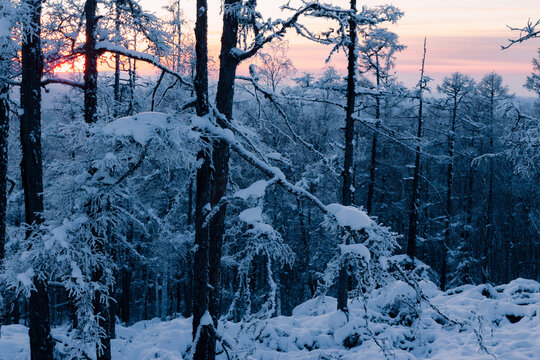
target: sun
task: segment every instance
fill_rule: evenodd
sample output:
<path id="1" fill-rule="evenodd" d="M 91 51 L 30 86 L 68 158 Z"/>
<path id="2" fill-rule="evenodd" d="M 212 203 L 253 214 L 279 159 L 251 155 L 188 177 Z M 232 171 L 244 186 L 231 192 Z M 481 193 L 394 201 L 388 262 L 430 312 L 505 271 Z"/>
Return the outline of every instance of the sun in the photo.
<path id="1" fill-rule="evenodd" d="M 79 72 L 83 72 L 84 70 L 85 64 L 85 60 L 83 56 L 79 56 L 74 59 L 70 59 L 69 61 L 62 62 L 53 67 L 52 72 L 53 74 L 72 73 Z"/>

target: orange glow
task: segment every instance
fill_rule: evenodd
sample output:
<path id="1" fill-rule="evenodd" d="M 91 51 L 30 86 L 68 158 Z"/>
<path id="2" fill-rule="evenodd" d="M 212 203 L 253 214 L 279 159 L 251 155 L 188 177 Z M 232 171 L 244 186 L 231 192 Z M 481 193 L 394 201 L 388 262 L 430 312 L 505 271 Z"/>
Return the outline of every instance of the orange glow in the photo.
<path id="1" fill-rule="evenodd" d="M 62 62 L 57 65 L 52 69 L 52 73 L 55 74 L 69 73 L 80 72 L 84 71 L 84 65 L 85 61 L 83 56 L 78 56 L 73 60 Z"/>

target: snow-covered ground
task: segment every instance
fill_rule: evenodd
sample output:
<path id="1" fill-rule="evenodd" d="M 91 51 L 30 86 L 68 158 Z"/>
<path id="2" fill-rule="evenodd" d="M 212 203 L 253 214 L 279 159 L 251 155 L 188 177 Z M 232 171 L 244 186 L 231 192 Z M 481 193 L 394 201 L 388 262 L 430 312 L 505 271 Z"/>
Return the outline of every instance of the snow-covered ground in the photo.
<path id="1" fill-rule="evenodd" d="M 399 359 L 540 359 L 540 283 L 531 280 L 517 279 L 508 284 L 495 287 L 487 285 L 474 286 L 469 285 L 443 292 L 438 291 L 432 283 L 422 282 L 421 288 L 430 302 L 421 304 L 422 311 L 418 314 L 416 305 L 410 303 L 416 296 L 416 292 L 406 284 L 400 281 L 374 295 L 367 302 L 355 300 L 350 303 L 350 319 L 335 311 L 336 299 L 329 297 L 311 300 L 295 308 L 293 316 L 248 323 L 224 323 L 219 330 L 231 347 L 228 351 L 231 358 L 271 360 L 376 359 L 392 358 Z M 179 360 L 188 358 L 191 341 L 191 319 L 178 318 L 170 321 L 151 320 L 139 322 L 129 327 L 117 326 L 117 339 L 113 341 L 113 360 L 137 360 L 150 359 Z M 27 329 L 21 325 L 3 326 L 0 341 L 0 360 L 28 360 L 28 344 Z M 54 329 L 55 338 L 62 339 L 65 328 Z M 221 353 L 219 359 L 227 359 L 227 354 Z M 380 348 L 387 349 L 385 356 Z M 366 328 L 366 317 L 370 320 Z"/>

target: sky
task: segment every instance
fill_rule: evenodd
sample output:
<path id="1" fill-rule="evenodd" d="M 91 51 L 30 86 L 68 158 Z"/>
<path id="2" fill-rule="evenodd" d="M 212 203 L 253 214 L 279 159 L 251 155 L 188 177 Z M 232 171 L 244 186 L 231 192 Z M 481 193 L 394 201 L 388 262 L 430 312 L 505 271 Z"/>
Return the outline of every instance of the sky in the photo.
<path id="1" fill-rule="evenodd" d="M 488 72 L 495 71 L 503 76 L 511 91 L 521 96 L 532 96 L 523 86 L 526 77 L 532 70 L 531 61 L 540 46 L 540 39 L 534 39 L 524 43 L 515 45 L 507 50 L 501 50 L 501 45 L 507 44 L 507 38 L 515 38 L 517 34 L 510 31 L 506 25 L 518 27 L 526 24 L 528 19 L 536 19 L 540 17 L 540 0 L 389 0 L 385 1 L 369 0 L 358 0 L 358 6 L 371 6 L 390 3 L 400 8 L 406 14 L 397 24 L 388 27 L 399 35 L 401 43 L 408 47 L 397 56 L 396 74 L 408 86 L 414 85 L 418 79 L 423 47 L 423 38 L 427 37 L 426 73 L 437 82 L 446 75 L 456 71 L 467 73 L 478 79 Z M 323 68 L 330 48 L 312 43 L 295 35 L 288 35 L 287 39 L 289 43 L 289 55 L 299 72 L 318 72 Z M 217 59 L 221 29 L 221 0 L 209 0 L 209 41 L 210 55 Z M 287 18 L 291 13 L 281 11 L 280 7 L 286 0 L 259 0 L 259 10 L 265 18 Z M 162 6 L 169 0 L 142 0 L 143 8 L 160 14 Z M 186 18 L 193 20 L 196 6 L 195 0 L 180 0 Z M 345 56 L 342 52 L 333 58 L 332 64 L 344 72 L 346 68 Z M 311 21 L 306 24 L 315 29 L 326 28 L 330 25 L 320 21 Z M 349 0 L 326 0 L 325 2 L 345 7 L 349 5 Z M 300 0 L 292 0 L 291 4 L 298 4 Z"/>

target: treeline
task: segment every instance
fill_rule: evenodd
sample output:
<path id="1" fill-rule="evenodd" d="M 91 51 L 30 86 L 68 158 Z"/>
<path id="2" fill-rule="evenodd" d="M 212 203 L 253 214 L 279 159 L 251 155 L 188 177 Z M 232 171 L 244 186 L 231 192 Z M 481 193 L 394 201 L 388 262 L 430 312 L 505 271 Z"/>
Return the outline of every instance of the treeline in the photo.
<path id="1" fill-rule="evenodd" d="M 346 9 L 308 1 L 298 8 L 285 7 L 286 20 L 267 21 L 257 10 L 257 1 L 225 0 L 216 92 L 208 86 L 207 1 L 198 0 L 195 28 L 183 19 L 181 1 L 169 3 L 167 20 L 148 14 L 135 1 L 96 2 L 58 2 L 24 1 L 20 7 L 6 0 L 0 2 L 0 14 L 10 21 L 0 35 L 0 252 L 2 264 L 3 324 L 24 321 L 30 326 L 31 359 L 52 359 L 54 341 L 50 326 L 70 323 L 70 337 L 63 349 L 65 357 L 86 358 L 89 344 L 95 344 L 98 359 L 110 359 L 116 321 L 128 324 L 155 317 L 194 316 L 192 357 L 211 360 L 216 354 L 216 340 L 227 346 L 217 331 L 219 320 L 248 321 L 292 313 L 293 307 L 320 294 L 337 296 L 339 309 L 347 313 L 347 298 L 367 293 L 404 273 L 428 277 L 443 289 L 471 283 L 504 283 L 518 277 L 539 279 L 539 133 L 540 103 L 525 103 L 511 95 L 501 76 L 489 72 L 478 82 L 459 72 L 448 75 L 439 85 L 432 84 L 424 60 L 430 55 L 427 42 L 416 88 L 407 88 L 393 75 L 394 56 L 405 47 L 384 25 L 399 21 L 403 12 L 392 6 L 359 9 L 355 0 Z M 311 40 L 347 53 L 347 74 L 327 66 L 320 74 L 298 74 L 286 54 L 285 33 L 292 29 Z M 83 72 L 68 79 L 55 77 L 53 68 L 84 59 Z M 326 19 L 336 31 L 319 33 L 303 24 L 305 16 Z M 525 86 L 540 96 L 539 66 L 537 60 Z M 151 63 L 161 71 L 155 78 L 137 75 L 139 62 Z M 42 89 L 60 94 L 42 111 Z M 251 62 L 249 77 L 236 74 L 240 63 Z M 113 76 L 97 71 L 99 62 L 109 62 Z"/>

